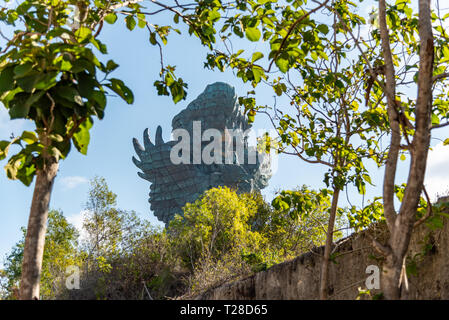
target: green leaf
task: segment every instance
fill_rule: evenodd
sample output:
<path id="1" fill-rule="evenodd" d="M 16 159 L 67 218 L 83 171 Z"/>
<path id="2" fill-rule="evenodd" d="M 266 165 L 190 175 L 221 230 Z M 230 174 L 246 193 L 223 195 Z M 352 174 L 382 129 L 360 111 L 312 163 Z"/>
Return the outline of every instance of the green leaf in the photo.
<path id="1" fill-rule="evenodd" d="M 106 65 L 106 68 L 108 73 L 114 71 L 119 65 L 112 60 L 109 60 Z"/>
<path id="2" fill-rule="evenodd" d="M 373 185 L 370 177 L 368 174 L 363 174 L 362 176 L 364 180 L 370 184 L 371 185 Z"/>
<path id="3" fill-rule="evenodd" d="M 263 53 L 259 52 L 254 52 L 252 56 L 252 61 L 251 59 L 252 63 L 253 63 L 258 60 L 264 57 Z"/>
<path id="4" fill-rule="evenodd" d="M 278 196 L 272 202 L 273 207 L 279 210 L 280 210 L 284 211 L 289 209 L 290 208 L 289 204 L 282 199 L 284 197 Z"/>
<path id="5" fill-rule="evenodd" d="M 434 214 L 441 216 L 442 216 L 449 219 L 449 214 L 448 214 L 444 212 L 439 211 Z"/>
<path id="6" fill-rule="evenodd" d="M 8 178 L 14 180 L 19 179 L 23 183 L 28 186 L 32 181 L 36 170 L 33 161 L 33 157 L 31 153 L 35 151 L 40 152 L 43 150 L 41 145 L 34 144 L 32 145 L 28 145 L 17 154 L 11 157 L 8 162 L 5 168 Z"/>
<path id="7" fill-rule="evenodd" d="M 276 64 L 280 70 L 281 72 L 286 73 L 288 70 L 289 63 L 288 60 L 280 57 L 281 58 L 276 59 Z"/>
<path id="8" fill-rule="evenodd" d="M 80 73 L 77 75 L 78 79 L 78 86 L 79 94 L 83 97 L 89 99 L 91 98 L 92 94 L 92 93 L 96 87 L 96 83 L 95 78 L 91 76 L 87 73 L 83 72 L 84 73 Z"/>
<path id="9" fill-rule="evenodd" d="M 103 54 L 107 54 L 107 46 L 99 40 L 92 37 L 90 39 L 90 43 L 91 43 Z"/>
<path id="10" fill-rule="evenodd" d="M 149 37 L 150 42 L 152 45 L 156 45 L 157 43 L 156 36 L 157 35 L 153 32 L 150 33 L 150 39 Z"/>
<path id="11" fill-rule="evenodd" d="M 449 60 L 449 48 L 445 46 L 442 48 L 444 59 L 443 58 L 441 62 L 445 62 Z"/>
<path id="12" fill-rule="evenodd" d="M 446 138 L 443 143 L 444 146 L 449 145 L 449 138 Z"/>
<path id="13" fill-rule="evenodd" d="M 43 76 L 39 77 L 34 85 L 34 89 L 46 91 L 56 85 L 56 78 L 58 73 L 56 72 L 53 72 L 49 73 L 43 74 Z"/>
<path id="14" fill-rule="evenodd" d="M 51 134 L 50 137 L 50 139 L 54 141 L 59 142 L 59 143 L 64 141 L 64 140 L 63 136 L 62 136 L 58 134 Z"/>
<path id="15" fill-rule="evenodd" d="M 15 66 L 14 69 L 14 74 L 16 79 L 22 77 L 23 77 L 29 73 L 32 69 L 33 65 L 33 63 L 29 62 Z"/>
<path id="16" fill-rule="evenodd" d="M 75 88 L 66 86 L 62 86 L 64 87 L 58 87 L 57 91 L 56 92 L 57 95 L 69 101 L 74 102 L 80 105 L 82 105 L 84 104 L 81 97 L 79 93 Z"/>
<path id="17" fill-rule="evenodd" d="M 31 159 L 27 158 L 26 160 L 21 166 L 17 172 L 17 179 L 19 179 L 25 186 L 29 186 L 32 182 L 36 171 L 35 165 L 31 163 Z"/>
<path id="18" fill-rule="evenodd" d="M 91 74 L 95 74 L 96 68 L 95 70 L 95 66 L 93 63 L 86 59 L 78 59 L 72 63 L 72 72 L 74 73 L 78 73 L 82 71 L 86 70 Z"/>
<path id="19" fill-rule="evenodd" d="M 259 40 L 261 36 L 261 33 L 259 29 L 257 28 L 247 28 L 245 32 L 246 36 L 250 41 L 255 42 Z"/>
<path id="20" fill-rule="evenodd" d="M 71 71 L 73 70 L 73 65 L 71 61 L 67 59 L 68 60 L 63 59 L 65 60 L 62 60 L 58 63 L 57 63 L 59 71 L 64 71 L 62 72 Z M 94 38 L 93 40 L 95 41 Z"/>
<path id="21" fill-rule="evenodd" d="M 250 123 L 250 124 L 254 122 L 255 118 L 256 112 L 255 110 L 250 110 L 248 113 L 248 123 Z"/>
<path id="22" fill-rule="evenodd" d="M 440 123 L 440 119 L 439 119 L 438 115 L 434 114 L 432 114 L 431 119 L 432 125 L 438 125 Z"/>
<path id="23" fill-rule="evenodd" d="M 14 67 L 11 66 L 6 68 L 1 71 L 0 76 L 0 95 L 5 92 L 13 89 L 14 85 Z"/>
<path id="24" fill-rule="evenodd" d="M 21 139 L 27 143 L 27 144 L 31 144 L 38 141 L 38 139 L 35 133 L 30 131 L 24 131 L 21 136 Z"/>
<path id="25" fill-rule="evenodd" d="M 15 159 L 17 155 L 11 158 L 5 166 L 6 173 L 8 178 L 14 180 L 16 179 L 18 168 L 20 166 L 20 162 L 19 161 Z"/>
<path id="26" fill-rule="evenodd" d="M 25 106 L 23 107 L 30 109 L 30 107 L 40 99 L 45 93 L 44 91 L 39 91 L 35 92 L 31 95 L 28 98 L 25 103 Z"/>
<path id="27" fill-rule="evenodd" d="M 89 130 L 92 128 L 93 124 L 92 120 L 88 117 L 79 127 L 77 131 L 73 136 L 72 139 L 76 148 L 81 154 L 86 155 L 87 153 L 88 146 L 90 141 L 90 135 Z"/>
<path id="28" fill-rule="evenodd" d="M 109 14 L 105 16 L 104 20 L 108 23 L 110 24 L 114 24 L 115 23 L 117 19 L 117 15 L 114 13 L 109 13 Z"/>
<path id="29" fill-rule="evenodd" d="M 100 91 L 93 91 L 92 94 L 92 99 L 98 104 L 99 108 L 103 110 L 106 106 L 106 98 L 104 93 Z"/>
<path id="30" fill-rule="evenodd" d="M 86 27 L 81 27 L 75 32 L 75 36 L 78 40 L 80 43 L 85 41 L 85 40 L 90 38 L 92 35 L 92 30 Z"/>
<path id="31" fill-rule="evenodd" d="M 256 66 L 252 68 L 253 75 L 254 77 L 254 81 L 255 83 L 259 83 L 261 79 L 265 74 L 263 69 L 259 67 Z"/>
<path id="32" fill-rule="evenodd" d="M 64 159 L 65 157 L 65 156 L 62 151 L 61 152 L 58 148 L 54 146 L 50 146 L 49 150 L 48 151 L 50 155 L 54 156 L 57 160 L 58 162 L 60 158 Z M 57 135 L 58 136 L 62 138 L 61 136 Z M 56 139 L 55 141 L 57 142 Z"/>
<path id="33" fill-rule="evenodd" d="M 12 90 L 5 92 L 2 96 L 2 100 L 1 100 L 5 106 L 5 107 L 9 109 L 10 107 L 10 102 L 14 99 L 16 95 L 23 91 L 24 90 L 19 87 L 17 87 Z"/>
<path id="34" fill-rule="evenodd" d="M 26 1 L 25 1 L 21 3 L 16 9 L 17 14 L 22 15 L 23 15 L 29 10 L 32 5 L 30 2 Z"/>
<path id="35" fill-rule="evenodd" d="M 26 76 L 18 78 L 16 81 L 19 87 L 23 89 L 24 91 L 29 92 L 33 91 L 33 90 L 36 86 L 36 84 L 40 82 L 43 77 L 44 79 L 45 75 L 41 73 L 36 71 L 32 71 Z"/>
<path id="36" fill-rule="evenodd" d="M 136 25 L 136 22 L 133 16 L 128 16 L 125 18 L 126 26 L 131 32 L 135 27 Z"/>
<path id="37" fill-rule="evenodd" d="M 441 229 L 444 225 L 443 219 L 439 216 L 435 216 L 430 218 L 429 218 L 426 223 L 428 227 L 432 230 Z"/>
<path id="38" fill-rule="evenodd" d="M 74 34 L 70 29 L 66 29 L 61 27 L 55 27 L 57 28 L 53 29 L 46 34 L 47 39 L 51 40 L 52 39 L 56 37 L 60 37 L 63 35 L 67 35 L 74 36 Z"/>
<path id="39" fill-rule="evenodd" d="M 11 143 L 12 142 L 3 140 L 1 141 L 0 142 L 0 160 L 2 160 L 6 158 L 8 153 Z"/>
<path id="40" fill-rule="evenodd" d="M 177 79 L 176 82 L 173 78 L 169 77 L 168 78 L 172 80 L 170 85 L 169 86 L 172 97 L 173 100 L 175 104 L 177 103 L 186 97 L 186 90 L 185 92 L 184 88 L 186 85 L 181 78 Z M 168 86 L 168 82 L 167 80 L 167 84 Z"/>
<path id="41" fill-rule="evenodd" d="M 10 116 L 11 119 L 26 118 L 28 115 L 30 108 L 30 104 L 26 104 L 26 102 L 30 95 L 26 93 L 22 92 L 16 94 L 9 104 L 10 108 L 9 112 Z"/>
<path id="42" fill-rule="evenodd" d="M 324 24 L 319 24 L 321 25 L 318 25 L 317 29 L 322 33 L 326 35 L 328 34 L 329 30 L 328 26 Z"/>
<path id="43" fill-rule="evenodd" d="M 106 84 L 106 86 L 113 90 L 116 93 L 124 100 L 129 104 L 133 104 L 134 98 L 132 91 L 122 82 L 124 81 L 117 79 L 113 78 L 111 79 L 110 80 L 110 84 Z"/>
<path id="44" fill-rule="evenodd" d="M 146 26 L 146 19 L 144 14 L 139 13 L 137 14 L 138 22 L 138 27 L 143 28 Z"/>

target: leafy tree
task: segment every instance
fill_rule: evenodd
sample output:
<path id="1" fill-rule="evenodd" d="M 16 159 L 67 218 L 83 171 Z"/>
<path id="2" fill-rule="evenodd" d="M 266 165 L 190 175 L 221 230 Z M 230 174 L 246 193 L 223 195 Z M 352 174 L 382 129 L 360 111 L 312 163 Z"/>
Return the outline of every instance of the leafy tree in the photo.
<path id="1" fill-rule="evenodd" d="M 129 285 L 134 285 L 134 282 L 140 283 L 140 279 L 135 279 L 132 275 L 133 268 L 138 268 L 133 262 L 133 255 L 142 249 L 140 247 L 145 238 L 153 240 L 152 235 L 156 233 L 148 222 L 141 219 L 132 211 L 127 211 L 117 208 L 116 194 L 110 190 L 105 179 L 101 177 L 95 177 L 90 182 L 90 189 L 88 193 L 88 199 L 85 206 L 83 225 L 83 238 L 80 249 L 85 255 L 83 263 L 83 279 L 84 287 L 82 295 L 89 297 L 102 298 L 106 297 L 113 298 L 120 298 L 114 291 L 120 278 Z M 128 268 L 122 264 L 132 263 Z M 117 270 L 121 270 L 126 274 L 121 274 Z"/>
<path id="2" fill-rule="evenodd" d="M 187 203 L 183 210 L 183 216 L 178 215 L 170 222 L 169 229 L 169 233 L 176 243 L 175 246 L 180 250 L 185 262 L 186 266 L 194 269 L 197 263 L 202 259 L 211 259 L 215 260 L 230 252 L 242 252 L 242 250 L 256 250 L 263 245 L 263 239 L 259 233 L 251 230 L 251 225 L 247 222 L 257 214 L 257 207 L 255 201 L 244 195 L 240 196 L 234 191 L 226 187 L 220 187 L 211 189 L 205 192 L 202 197 L 193 203 Z"/>
<path id="3" fill-rule="evenodd" d="M 22 299 L 35 299 L 39 297 L 39 287 L 45 238 L 45 230 L 51 193 L 59 165 L 59 161 L 66 158 L 73 144 L 80 153 L 86 154 L 95 117 L 103 120 L 109 92 L 113 92 L 130 105 L 133 101 L 133 92 L 120 80 L 109 75 L 119 66 L 113 61 L 101 62 L 96 54 L 107 54 L 107 46 L 98 39 L 105 23 L 114 24 L 118 15 L 123 16 L 129 31 L 137 27 L 149 29 L 150 43 L 159 47 L 162 53 L 161 41 L 164 45 L 171 30 L 179 31 L 167 25 L 163 26 L 151 23 L 146 19 L 164 11 L 174 12 L 176 18 L 174 23 L 181 21 L 189 25 L 189 31 L 202 39 L 203 44 L 214 40 L 207 28 L 209 23 L 204 23 L 204 28 L 199 28 L 195 23 L 202 23 L 201 19 L 193 21 L 184 12 L 195 8 L 192 4 L 180 5 L 176 0 L 171 6 L 157 1 L 148 1 L 155 11 L 147 13 L 137 1 L 107 0 L 25 0 L 15 4 L 7 0 L 0 7 L 0 23 L 13 31 L 11 35 L 0 33 L 2 40 L 7 41 L 0 51 L 0 100 L 8 110 L 11 119 L 23 118 L 32 121 L 35 127 L 35 131 L 25 131 L 19 136 L 0 141 L 0 161 L 7 157 L 11 146 L 19 147 L 19 151 L 10 157 L 5 167 L 8 178 L 19 180 L 28 186 L 36 178 L 25 244 L 20 295 Z M 161 53 L 161 80 L 155 82 L 159 95 L 171 95 L 176 103 L 185 97 L 187 85 L 174 74 L 175 67 L 164 65 Z"/>
<path id="4" fill-rule="evenodd" d="M 374 137 L 380 135 L 385 127 L 386 114 L 381 110 L 364 106 L 363 102 L 365 66 L 365 61 L 356 55 L 357 43 L 350 37 L 347 26 L 338 20 L 342 14 L 352 27 L 364 24 L 364 18 L 351 12 L 350 7 L 356 5 L 345 1 L 313 1 L 314 8 L 309 10 L 305 8 L 307 1 L 288 1 L 284 3 L 270 1 L 246 1 L 231 3 L 214 2 L 215 8 L 202 8 L 206 12 L 224 11 L 227 15 L 217 25 L 221 28 L 217 32 L 224 43 L 224 48 L 214 46 L 207 58 L 206 67 L 223 71 L 227 68 L 233 69 L 242 81 L 251 83 L 253 87 L 263 84 L 272 88 L 276 96 L 286 96 L 291 106 L 258 106 L 255 97 L 255 91 L 250 91 L 246 97 L 241 97 L 239 101 L 244 105 L 251 122 L 257 113 L 267 115 L 279 135 L 276 141 L 266 138 L 266 151 L 275 148 L 279 152 L 295 156 L 308 163 L 327 166 L 328 170 L 324 177 L 325 185 L 332 189 L 332 197 L 322 269 L 320 295 L 324 299 L 327 294 L 327 278 L 335 221 L 337 215 L 340 192 L 351 183 L 364 195 L 366 184 L 372 181 L 364 164 L 369 158 L 380 166 L 383 161 L 383 153 Z M 262 41 L 267 42 L 259 50 L 245 55 L 241 45 L 236 45 L 240 37 L 252 42 Z"/>
<path id="5" fill-rule="evenodd" d="M 90 182 L 90 189 L 88 195 L 88 200 L 85 206 L 85 213 L 83 221 L 83 230 L 85 234 L 83 241 L 83 249 L 87 252 L 89 257 L 96 258 L 101 256 L 105 258 L 112 257 L 131 248 L 133 242 L 140 238 L 150 227 L 149 223 L 140 219 L 134 211 L 127 211 L 117 208 L 116 194 L 110 190 L 104 177 L 95 177 Z"/>
<path id="6" fill-rule="evenodd" d="M 5 158 L 10 146 L 14 144 L 20 146 L 20 151 L 8 159 L 6 170 L 9 178 L 18 179 L 29 186 L 36 174 L 36 181 L 24 250 L 21 287 L 21 299 L 34 299 L 39 297 L 39 284 L 45 240 L 45 229 L 51 192 L 58 169 L 60 160 L 67 156 L 73 143 L 79 152 L 86 154 L 90 138 L 89 131 L 93 124 L 93 117 L 103 118 L 106 104 L 106 87 L 114 91 L 128 103 L 132 103 L 133 99 L 132 92 L 119 80 L 108 76 L 118 66 L 111 60 L 106 65 L 99 62 L 90 44 L 96 47 L 103 54 L 107 52 L 105 46 L 95 37 L 100 19 L 104 19 L 106 12 L 99 16 L 90 11 L 77 15 L 78 25 L 72 24 L 70 29 L 71 19 L 68 12 L 68 6 L 82 1 L 23 1 L 14 9 L 2 8 L 0 18 L 2 23 L 15 27 L 13 36 L 7 40 L 7 44 L 0 57 L 1 101 L 9 111 L 11 119 L 24 118 L 33 121 L 36 128 L 35 132 L 26 131 L 9 141 L 0 141 L 0 159 Z M 105 73 L 105 78 L 102 82 L 97 76 L 97 71 Z"/>
<path id="7" fill-rule="evenodd" d="M 88 253 L 89 257 L 95 258 L 112 256 L 118 252 L 118 248 L 122 235 L 122 212 L 116 208 L 116 199 L 117 195 L 110 190 L 104 178 L 96 177 L 90 181 L 91 185 L 88 196 L 88 200 L 85 206 L 85 214 L 83 222 L 83 228 L 86 233 L 86 238 L 84 242 L 85 249 Z"/>
<path id="8" fill-rule="evenodd" d="M 444 102 L 448 95 L 446 79 L 448 75 L 447 35 L 443 26 L 448 16 L 441 13 L 438 0 L 434 11 L 429 1 L 418 1 L 418 13 L 414 12 L 409 0 L 397 0 L 394 4 L 379 0 L 378 8 L 373 14 L 369 40 L 362 39 L 351 33 L 351 37 L 358 42 L 361 58 L 366 62 L 367 78 L 366 98 L 369 104 L 382 109 L 387 116 L 388 125 L 387 129 L 390 139 L 385 165 L 383 189 L 383 210 L 390 237 L 385 245 L 374 240 L 374 245 L 385 257 L 381 282 L 383 292 L 386 299 L 397 299 L 406 297 L 407 292 L 405 267 L 406 255 L 413 229 L 432 216 L 432 205 L 423 184 L 432 130 L 447 126 L 448 104 Z M 395 184 L 399 158 L 404 160 L 407 154 L 411 159 L 406 179 L 407 183 L 400 187 Z M 401 202 L 399 208 L 395 209 L 395 194 Z M 416 90 L 416 96 L 409 94 L 412 89 Z M 340 22 L 345 23 L 344 17 L 339 16 Z"/>
<path id="9" fill-rule="evenodd" d="M 285 253 L 284 254 L 283 260 L 290 259 L 301 254 L 326 243 L 327 234 L 329 219 L 329 211 L 331 210 L 332 192 L 326 189 L 316 191 L 308 189 L 305 185 L 301 187 L 295 190 L 286 190 L 282 191 L 272 200 L 272 205 L 275 210 L 271 210 L 260 232 L 269 239 L 271 250 Z M 333 233 L 333 241 L 340 239 L 345 228 L 344 211 L 340 207 L 336 214 L 335 229 Z"/>
<path id="10" fill-rule="evenodd" d="M 43 258 L 42 275 L 40 280 L 41 290 L 41 298 L 46 299 L 56 299 L 64 290 L 67 268 L 71 266 L 80 266 L 81 262 L 81 257 L 78 250 L 78 232 L 74 226 L 68 223 L 61 211 L 53 210 L 49 212 L 48 225 L 46 236 L 46 240 Z M 22 268 L 22 262 L 24 253 L 26 229 L 23 227 L 23 237 L 12 249 L 5 262 L 5 268 L 3 272 L 7 280 L 5 286 L 6 298 L 13 299 L 18 299 L 17 292 L 21 278 Z"/>

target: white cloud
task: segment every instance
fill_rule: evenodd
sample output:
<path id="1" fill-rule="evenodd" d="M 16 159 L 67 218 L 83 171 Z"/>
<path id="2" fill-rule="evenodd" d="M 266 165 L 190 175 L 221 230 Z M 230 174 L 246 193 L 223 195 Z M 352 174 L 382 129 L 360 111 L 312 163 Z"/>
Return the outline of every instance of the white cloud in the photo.
<path id="1" fill-rule="evenodd" d="M 80 234 L 80 240 L 82 240 L 86 239 L 86 233 L 83 229 L 83 222 L 86 215 L 88 211 L 86 210 L 85 210 L 80 211 L 80 212 L 66 217 L 67 221 L 71 224 L 77 229 Z"/>
<path id="2" fill-rule="evenodd" d="M 430 197 L 434 201 L 440 196 L 444 196 L 449 194 L 449 146 L 444 146 L 442 142 L 432 148 L 428 155 L 427 168 L 426 172 L 425 185 Z"/>
<path id="3" fill-rule="evenodd" d="M 83 210 L 79 212 L 79 213 L 68 216 L 67 217 L 67 221 L 71 224 L 75 226 L 78 230 L 80 230 L 82 229 L 83 221 L 86 211 L 87 210 Z"/>
<path id="4" fill-rule="evenodd" d="M 65 188 L 68 189 L 72 189 L 77 187 L 82 184 L 84 184 L 88 182 L 88 179 L 84 177 L 78 176 L 67 176 L 69 177 L 65 177 L 61 178 L 59 183 Z"/>
<path id="5" fill-rule="evenodd" d="M 14 120 L 10 120 L 10 118 L 7 110 L 1 103 L 0 105 L 0 140 L 6 140 L 10 138 L 11 134 L 12 133 L 13 133 L 17 136 L 21 134 L 25 126 L 26 122 L 26 120 L 20 119 Z"/>

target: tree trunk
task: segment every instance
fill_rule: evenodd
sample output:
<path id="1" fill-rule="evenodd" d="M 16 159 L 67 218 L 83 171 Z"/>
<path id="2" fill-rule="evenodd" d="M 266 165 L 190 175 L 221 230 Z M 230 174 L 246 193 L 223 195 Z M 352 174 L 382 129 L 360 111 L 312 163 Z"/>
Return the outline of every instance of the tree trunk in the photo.
<path id="1" fill-rule="evenodd" d="M 330 256 L 332 247 L 333 239 L 334 228 L 338 203 L 339 196 L 340 190 L 336 187 L 333 194 L 331 207 L 329 220 L 324 251 L 321 271 L 320 292 L 320 299 L 323 300 L 327 299 L 328 293 L 328 277 Z"/>
<path id="2" fill-rule="evenodd" d="M 53 157 L 48 157 L 42 169 L 38 169 L 36 175 L 36 179 L 30 212 L 23 256 L 21 280 L 20 287 L 20 300 L 35 300 L 39 299 L 40 280 L 47 225 L 48 212 L 51 194 L 54 182 L 58 170 L 59 162 Z"/>
<path id="3" fill-rule="evenodd" d="M 381 283 L 382 291 L 384 298 L 388 300 L 396 300 L 400 299 L 401 295 L 401 289 L 399 285 L 400 281 L 400 277 L 402 268 L 402 263 L 397 263 L 394 258 L 392 253 L 387 256 L 382 269 L 381 279 Z"/>
<path id="4" fill-rule="evenodd" d="M 420 44 L 418 82 L 418 93 L 415 111 L 415 131 L 410 146 L 411 160 L 407 182 L 399 213 L 395 212 L 393 197 L 396 168 L 399 146 L 401 140 L 400 129 L 398 125 L 399 110 L 394 101 L 395 97 L 388 96 L 388 111 L 392 134 L 392 138 L 388 155 L 384 178 L 384 212 L 390 234 L 389 244 L 385 254 L 386 259 L 381 278 L 381 286 L 385 299 L 398 299 L 406 297 L 401 292 L 401 280 L 404 282 L 406 275 L 401 279 L 401 273 L 416 220 L 416 214 L 423 185 L 426 168 L 426 162 L 430 144 L 432 105 L 432 89 L 434 64 L 434 41 L 432 31 L 430 0 L 419 0 L 419 28 Z M 386 24 L 386 9 L 385 0 L 379 0 L 379 20 L 384 58 L 386 62 L 391 61 L 391 54 L 389 44 L 388 30 Z M 386 63 L 386 67 L 389 71 L 386 75 L 389 91 L 394 84 L 394 69 L 391 63 Z"/>

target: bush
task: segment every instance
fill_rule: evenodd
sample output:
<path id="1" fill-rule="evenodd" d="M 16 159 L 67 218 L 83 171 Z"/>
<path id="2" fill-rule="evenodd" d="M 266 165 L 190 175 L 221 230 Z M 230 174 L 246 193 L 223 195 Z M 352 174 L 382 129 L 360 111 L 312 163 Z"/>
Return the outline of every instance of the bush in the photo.
<path id="1" fill-rule="evenodd" d="M 193 270 L 199 260 L 208 259 L 216 260 L 231 252 L 242 252 L 246 250 L 259 250 L 263 245 L 264 240 L 258 231 L 253 231 L 249 222 L 257 213 L 257 206 L 255 201 L 246 195 L 238 195 L 226 186 L 207 190 L 202 197 L 192 204 L 187 204 L 184 208 L 184 216 L 177 215 L 169 226 L 168 232 L 185 266 Z"/>

